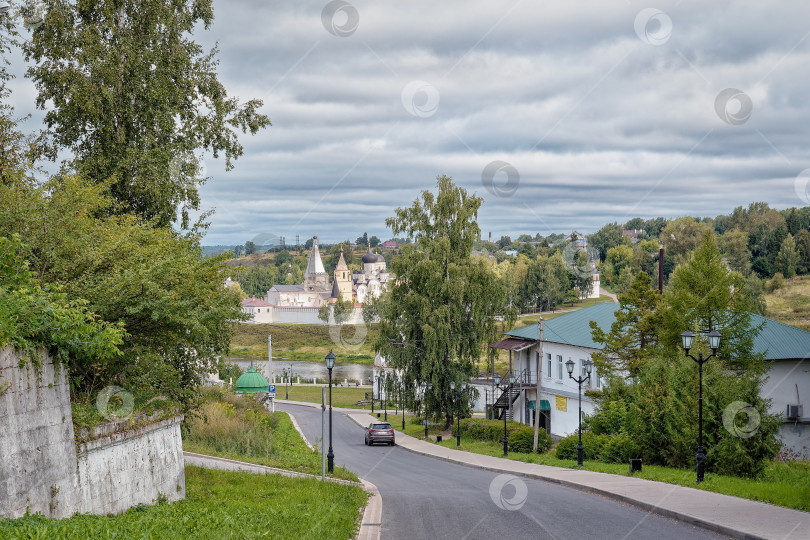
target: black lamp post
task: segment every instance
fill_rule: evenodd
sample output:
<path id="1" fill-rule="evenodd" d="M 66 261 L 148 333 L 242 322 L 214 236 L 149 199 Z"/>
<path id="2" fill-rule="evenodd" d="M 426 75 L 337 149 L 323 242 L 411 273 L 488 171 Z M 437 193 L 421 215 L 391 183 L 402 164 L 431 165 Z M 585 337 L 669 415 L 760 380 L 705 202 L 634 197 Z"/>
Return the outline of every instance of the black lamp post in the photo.
<path id="1" fill-rule="evenodd" d="M 334 472 L 334 456 L 332 444 L 332 395 L 331 391 L 332 385 L 332 370 L 334 366 L 336 357 L 330 349 L 330 352 L 326 355 L 325 360 L 329 375 L 328 383 L 329 385 L 329 446 L 327 455 L 328 471 L 330 474 Z"/>
<path id="2" fill-rule="evenodd" d="M 467 382 L 463 382 L 457 387 L 455 381 L 451 381 L 450 385 L 451 389 L 455 394 L 455 398 L 457 403 L 457 432 L 456 436 L 457 442 L 457 447 L 460 446 L 460 415 L 461 411 L 460 407 L 461 403 L 461 396 L 462 392 L 466 391 Z"/>
<path id="3" fill-rule="evenodd" d="M 387 406 L 388 380 L 388 376 L 389 375 L 385 374 L 384 379 L 384 384 L 382 384 L 382 385 L 386 391 L 384 401 L 383 399 L 384 407 L 384 419 L 387 423 Z M 380 394 L 381 399 L 382 398 L 382 394 Z"/>
<path id="4" fill-rule="evenodd" d="M 289 375 L 285 373 L 285 399 L 288 400 L 289 398 L 288 393 Z"/>
<path id="5" fill-rule="evenodd" d="M 581 428 L 582 413 L 581 406 L 581 388 L 583 383 L 590 380 L 593 363 L 589 360 L 584 361 L 583 364 L 586 374 L 584 376 L 574 377 L 573 372 L 575 364 L 570 358 L 566 363 L 566 367 L 570 378 L 577 382 L 579 391 L 579 418 L 578 416 L 579 426 L 578 431 L 579 433 L 577 451 L 577 463 L 578 467 L 583 467 L 583 452 Z"/>
<path id="6" fill-rule="evenodd" d="M 503 449 L 503 456 L 506 457 L 508 456 L 508 448 L 507 425 L 507 411 L 504 409 L 502 413 L 504 420 L 504 426 Z M 493 375 L 495 386 L 500 389 L 501 376 L 497 373 Z M 493 400 L 495 403 L 495 398 L 493 395 Z M 494 402 L 493 404 L 493 412 L 494 410 Z"/>
<path id="7" fill-rule="evenodd" d="M 683 347 L 685 351 L 685 355 L 698 363 L 699 369 L 699 432 L 698 447 L 696 457 L 696 480 L 698 484 L 704 480 L 705 456 L 703 445 L 702 414 L 703 403 L 702 392 L 702 378 L 703 364 L 715 355 L 719 346 L 721 335 L 718 331 L 713 330 L 708 334 L 709 346 L 712 351 L 710 355 L 705 358 L 700 352 L 697 359 L 688 353 L 692 346 L 695 335 L 690 331 L 686 331 L 681 334 Z"/>
<path id="8" fill-rule="evenodd" d="M 400 381 L 400 394 L 402 414 L 402 430 L 404 433 L 405 429 L 405 395 L 404 397 L 405 388 L 404 381 Z"/>
<path id="9" fill-rule="evenodd" d="M 376 378 L 376 376 L 373 380 L 370 376 L 372 393 L 371 404 L 371 410 L 372 416 L 374 413 L 374 389 Z"/>

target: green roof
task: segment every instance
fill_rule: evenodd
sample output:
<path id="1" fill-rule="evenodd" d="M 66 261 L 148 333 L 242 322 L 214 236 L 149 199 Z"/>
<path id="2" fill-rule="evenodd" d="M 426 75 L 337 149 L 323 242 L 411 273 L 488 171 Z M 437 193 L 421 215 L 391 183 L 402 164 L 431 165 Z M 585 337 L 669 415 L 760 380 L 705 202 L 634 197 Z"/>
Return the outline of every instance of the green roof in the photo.
<path id="1" fill-rule="evenodd" d="M 237 379 L 235 387 L 235 393 L 249 393 L 264 392 L 268 391 L 269 384 L 266 378 L 262 374 L 257 372 L 251 364 L 248 370 Z"/>
<path id="2" fill-rule="evenodd" d="M 762 331 L 754 338 L 754 352 L 764 353 L 766 360 L 805 359 L 810 357 L 810 332 L 752 313 L 751 318 L 751 325 L 755 327 L 763 323 Z"/>
<path id="3" fill-rule="evenodd" d="M 618 303 L 602 303 L 558 316 L 544 323 L 544 337 L 546 342 L 565 344 L 592 349 L 602 349 L 601 344 L 595 343 L 591 337 L 590 320 L 595 321 L 602 330 L 609 332 L 612 324 L 615 320 L 615 311 L 620 308 Z M 781 360 L 810 358 L 810 332 L 752 313 L 750 324 L 754 327 L 762 325 L 761 332 L 754 338 L 754 353 L 764 353 L 766 360 Z M 539 341 L 539 325 L 532 325 L 510 331 L 507 335 L 518 338 Z"/>
<path id="4" fill-rule="evenodd" d="M 599 327 L 609 333 L 611 324 L 615 321 L 615 312 L 619 307 L 619 303 L 605 302 L 564 314 L 544 322 L 544 341 L 595 349 L 600 349 L 601 345 L 594 342 L 591 337 L 591 330 L 589 324 L 591 320 L 596 321 Z M 537 323 L 529 326 L 509 331 L 507 335 L 514 337 L 532 340 L 539 340 L 539 327 Z"/>

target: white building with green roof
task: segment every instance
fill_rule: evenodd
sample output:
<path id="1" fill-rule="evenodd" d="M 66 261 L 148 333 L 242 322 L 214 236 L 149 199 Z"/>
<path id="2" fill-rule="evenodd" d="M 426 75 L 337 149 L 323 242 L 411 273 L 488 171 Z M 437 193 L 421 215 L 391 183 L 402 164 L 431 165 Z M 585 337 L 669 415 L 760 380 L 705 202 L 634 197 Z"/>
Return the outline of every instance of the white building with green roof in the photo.
<path id="1" fill-rule="evenodd" d="M 583 362 L 591 359 L 591 354 L 602 349 L 600 344 L 592 340 L 590 321 L 594 321 L 604 331 L 609 332 L 619 303 L 601 303 L 544 321 L 542 339 L 540 324 L 534 324 L 508 332 L 505 338 L 491 347 L 509 351 L 511 358 L 511 372 L 516 381 L 510 394 L 498 392 L 502 406 L 511 397 L 511 416 L 514 420 L 533 425 L 535 410 L 540 412 L 540 423 L 552 436 L 563 436 L 575 433 L 578 425 L 578 384 L 568 376 L 565 364 L 569 359 L 575 363 L 575 376 L 583 374 Z M 754 352 L 763 354 L 765 360 L 771 363 L 762 391 L 763 397 L 771 399 L 771 412 L 781 415 L 784 420 L 779 433 L 785 447 L 806 459 L 810 456 L 810 411 L 802 405 L 810 398 L 810 334 L 806 331 L 751 313 L 751 324 L 762 328 L 754 340 Z M 604 382 L 594 367 L 589 386 L 583 385 L 582 408 L 584 416 L 593 414 L 596 405 L 584 394 L 585 388 L 600 388 Z"/>

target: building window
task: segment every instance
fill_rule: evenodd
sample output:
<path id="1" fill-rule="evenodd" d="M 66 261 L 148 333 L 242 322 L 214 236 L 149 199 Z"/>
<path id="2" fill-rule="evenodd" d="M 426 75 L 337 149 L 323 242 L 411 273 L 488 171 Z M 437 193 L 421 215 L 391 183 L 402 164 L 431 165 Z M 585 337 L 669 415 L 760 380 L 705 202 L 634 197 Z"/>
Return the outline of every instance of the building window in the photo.
<path id="1" fill-rule="evenodd" d="M 546 354 L 547 364 L 547 374 L 548 378 L 552 378 L 552 355 L 549 353 Z"/>
<path id="2" fill-rule="evenodd" d="M 563 362 L 563 358 L 561 355 L 557 355 L 558 371 L 558 379 L 562 380 L 563 378 L 563 368 L 564 370 Z"/>
<path id="3" fill-rule="evenodd" d="M 592 371 L 592 376 L 594 379 L 595 384 L 596 388 L 601 388 L 601 382 L 599 374 L 595 371 Z"/>
<path id="4" fill-rule="evenodd" d="M 581 374 L 580 372 L 581 377 L 585 377 L 587 375 L 585 367 L 585 361 L 584 359 L 580 359 L 580 368 Z"/>

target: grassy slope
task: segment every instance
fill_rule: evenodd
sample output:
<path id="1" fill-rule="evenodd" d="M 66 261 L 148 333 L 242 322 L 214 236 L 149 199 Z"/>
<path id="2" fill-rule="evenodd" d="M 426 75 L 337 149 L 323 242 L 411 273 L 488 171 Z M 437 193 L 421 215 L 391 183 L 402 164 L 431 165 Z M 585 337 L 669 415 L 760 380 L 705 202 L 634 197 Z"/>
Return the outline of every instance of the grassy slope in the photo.
<path id="1" fill-rule="evenodd" d="M 690 470 L 648 465 L 644 465 L 641 473 L 634 473 L 637 477 L 741 497 L 806 511 L 810 511 L 810 462 L 770 463 L 761 478 L 751 479 L 717 475 L 707 471 L 704 483 L 696 486 L 694 471 Z M 512 460 L 568 468 L 576 468 L 576 460 L 560 460 L 555 457 L 555 449 L 543 454 L 530 454 L 510 452 L 508 458 Z M 462 429 L 462 434 L 460 450 L 492 456 L 501 457 L 503 452 L 502 444 L 486 441 L 478 441 L 466 438 Z M 622 464 L 584 461 L 584 469 L 600 472 L 629 476 L 628 465 Z M 442 433 L 444 441 L 437 443 L 449 448 L 456 448 L 456 441 L 449 431 L 440 431 L 439 426 L 431 425 L 428 432 L 432 436 Z M 413 415 L 406 415 L 406 426 L 405 433 L 421 439 L 424 435 L 424 426 L 412 423 Z M 401 416 L 389 414 L 388 419 L 395 429 L 401 431 Z"/>
<path id="2" fill-rule="evenodd" d="M 339 340 L 333 339 L 328 325 L 260 324 L 239 324 L 231 343 L 231 355 L 267 359 L 267 336 L 272 335 L 273 357 L 321 362 L 331 349 L 340 356 L 340 362 L 372 363 L 375 355 L 372 344 L 376 338 L 378 331 L 376 325 L 351 326 L 347 325 L 342 328 L 341 336 L 345 339 L 363 341 L 356 350 L 351 350 L 341 347 Z"/>
<path id="3" fill-rule="evenodd" d="M 810 276 L 800 276 L 785 281 L 784 287 L 766 295 L 765 299 L 767 307 L 766 317 L 806 330 L 810 331 Z"/>
<path id="4" fill-rule="evenodd" d="M 176 503 L 136 507 L 118 516 L 78 515 L 66 520 L 50 520 L 36 515 L 13 520 L 0 520 L 0 538 L 9 539 L 49 538 L 72 539 L 152 538 L 171 539 L 204 538 L 241 539 L 264 538 L 291 539 L 313 538 L 346 540 L 353 537 L 359 517 L 358 511 L 365 503 L 366 495 L 362 488 L 315 480 L 287 478 L 279 475 L 255 475 L 243 472 L 219 471 L 186 466 L 187 499 Z"/>
<path id="5" fill-rule="evenodd" d="M 190 421 L 190 429 L 183 441 L 184 450 L 254 463 L 317 475 L 321 473 L 321 455 L 307 447 L 286 413 L 278 412 L 270 414 L 250 398 L 211 390 L 207 395 L 208 399 L 203 408 L 204 418 L 195 418 Z M 357 481 L 357 476 L 342 467 L 336 467 L 334 477 Z"/>

